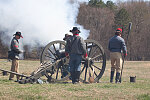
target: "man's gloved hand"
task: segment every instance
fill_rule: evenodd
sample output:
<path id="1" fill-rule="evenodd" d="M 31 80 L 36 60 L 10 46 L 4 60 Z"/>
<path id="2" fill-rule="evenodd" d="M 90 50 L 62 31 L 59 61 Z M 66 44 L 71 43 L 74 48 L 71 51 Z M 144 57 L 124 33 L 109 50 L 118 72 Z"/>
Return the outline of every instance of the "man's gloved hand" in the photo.
<path id="1" fill-rule="evenodd" d="M 68 59 L 69 57 L 69 53 L 65 52 L 65 55 Z"/>
<path id="2" fill-rule="evenodd" d="M 85 55 L 84 53 L 84 58 L 87 58 L 88 57 L 87 52 Z"/>
<path id="3" fill-rule="evenodd" d="M 23 50 L 19 50 L 20 54 L 21 53 L 25 52 Z"/>
<path id="4" fill-rule="evenodd" d="M 124 53 L 124 57 L 128 56 L 127 55 L 127 53 Z"/>

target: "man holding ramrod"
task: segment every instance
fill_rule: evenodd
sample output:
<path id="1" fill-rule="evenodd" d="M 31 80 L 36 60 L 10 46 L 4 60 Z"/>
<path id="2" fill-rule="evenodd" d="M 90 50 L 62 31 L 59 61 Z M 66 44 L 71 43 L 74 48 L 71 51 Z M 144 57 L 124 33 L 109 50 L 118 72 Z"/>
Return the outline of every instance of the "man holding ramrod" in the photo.
<path id="1" fill-rule="evenodd" d="M 117 83 L 119 82 L 120 74 L 120 68 L 122 65 L 122 52 L 123 50 L 123 55 L 124 57 L 127 56 L 127 50 L 126 45 L 124 40 L 121 36 L 122 34 L 122 30 L 121 28 L 117 28 L 117 29 L 114 36 L 109 40 L 108 48 L 110 52 L 111 66 L 110 83 L 111 82 L 112 84 L 113 80 L 113 79 L 115 71 L 116 69 L 116 75 L 115 82 Z"/>

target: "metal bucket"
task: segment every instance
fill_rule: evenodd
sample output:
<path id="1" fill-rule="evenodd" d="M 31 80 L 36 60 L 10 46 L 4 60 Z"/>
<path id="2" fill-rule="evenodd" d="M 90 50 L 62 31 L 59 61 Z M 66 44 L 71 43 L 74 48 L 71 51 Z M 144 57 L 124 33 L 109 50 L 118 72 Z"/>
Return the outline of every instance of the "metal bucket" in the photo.
<path id="1" fill-rule="evenodd" d="M 136 82 L 136 76 L 132 77 L 134 76 L 130 76 L 130 82 Z"/>
<path id="2" fill-rule="evenodd" d="M 8 76 L 7 71 L 3 71 L 2 74 L 3 72 L 3 76 L 7 76 L 7 74 Z"/>

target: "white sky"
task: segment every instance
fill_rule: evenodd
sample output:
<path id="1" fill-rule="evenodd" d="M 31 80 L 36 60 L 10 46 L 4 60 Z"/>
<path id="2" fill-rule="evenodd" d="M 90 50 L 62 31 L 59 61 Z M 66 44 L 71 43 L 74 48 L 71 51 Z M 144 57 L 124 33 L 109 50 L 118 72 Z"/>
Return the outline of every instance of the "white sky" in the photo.
<path id="1" fill-rule="evenodd" d="M 118 0 L 112 0 L 110 1 L 116 2 Z M 104 0 L 102 1 L 107 2 L 109 0 Z"/>
<path id="2" fill-rule="evenodd" d="M 112 1 L 115 3 L 118 1 L 119 1 L 119 0 L 111 0 Z M 124 1 L 129 1 L 127 0 L 120 0 L 121 1 L 123 2 Z M 107 2 L 109 0 L 104 0 L 102 1 Z M 146 1 L 150 1 L 150 0 L 143 0 Z"/>

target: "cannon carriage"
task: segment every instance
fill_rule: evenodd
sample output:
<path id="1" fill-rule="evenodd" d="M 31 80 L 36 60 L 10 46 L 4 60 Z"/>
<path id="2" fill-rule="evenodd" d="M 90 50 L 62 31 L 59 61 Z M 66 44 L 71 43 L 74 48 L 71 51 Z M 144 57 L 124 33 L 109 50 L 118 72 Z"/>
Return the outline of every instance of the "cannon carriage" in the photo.
<path id="1" fill-rule="evenodd" d="M 91 76 L 94 76 L 94 82 L 98 82 L 99 80 L 102 76 L 105 70 L 106 64 L 106 57 L 104 51 L 102 47 L 97 41 L 89 39 L 88 39 L 86 40 L 85 41 L 86 48 L 88 56 L 88 57 L 89 58 L 85 59 L 83 57 L 82 62 L 80 76 L 80 81 L 83 82 L 88 82 L 89 75 L 92 74 L 94 74 Z M 57 60 L 64 59 L 64 61 L 61 60 L 58 64 L 57 67 L 52 67 L 53 72 L 47 72 L 46 75 L 47 78 L 54 79 L 56 81 L 62 81 L 66 80 L 70 76 L 69 67 L 69 59 L 65 57 L 65 41 L 52 41 L 54 42 L 50 42 L 44 49 L 41 55 L 41 60 L 40 58 L 41 63 L 55 63 Z M 64 74 L 65 72 L 65 76 Z M 57 69 L 54 69 L 55 68 Z"/>
<path id="2" fill-rule="evenodd" d="M 16 73 L 16 75 L 20 75 L 22 77 L 20 81 L 19 79 L 19 83 L 25 84 L 26 83 L 33 83 L 38 81 L 39 79 L 44 80 L 45 80 L 50 83 L 53 82 L 62 82 L 67 81 L 71 78 L 70 75 L 69 58 L 66 58 L 65 55 L 65 45 L 66 45 L 65 41 L 61 41 L 59 40 L 57 41 L 53 41 L 46 45 L 41 54 L 40 61 L 41 64 L 39 68 L 36 69 L 38 70 L 33 71 L 30 76 L 28 76 Z M 81 82 L 85 83 L 89 82 L 89 77 L 91 77 L 91 75 L 94 79 L 93 82 L 99 82 L 100 79 L 103 75 L 105 70 L 106 64 L 106 58 L 105 53 L 102 46 L 96 41 L 95 40 L 87 39 L 86 41 L 85 39 L 86 50 L 89 58 L 85 59 L 83 57 L 81 65 L 80 80 Z M 10 70 L 9 72 L 11 73 Z"/>

